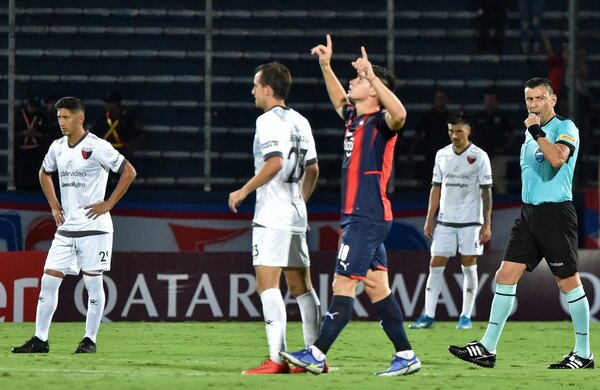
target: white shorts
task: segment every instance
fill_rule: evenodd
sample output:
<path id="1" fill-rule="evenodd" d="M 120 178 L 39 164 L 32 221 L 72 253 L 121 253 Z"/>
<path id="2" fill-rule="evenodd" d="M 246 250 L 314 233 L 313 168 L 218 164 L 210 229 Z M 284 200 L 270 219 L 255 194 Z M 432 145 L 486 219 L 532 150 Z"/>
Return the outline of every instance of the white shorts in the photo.
<path id="1" fill-rule="evenodd" d="M 460 227 L 451 227 L 438 224 L 435 226 L 431 248 L 431 256 L 451 257 L 455 256 L 457 252 L 457 247 L 459 253 L 464 256 L 478 256 L 483 254 L 483 245 L 479 242 L 480 225 Z"/>
<path id="2" fill-rule="evenodd" d="M 110 270 L 112 254 L 113 233 L 109 233 L 79 237 L 66 237 L 57 233 L 56 232 L 47 256 L 44 268 L 45 270 L 50 269 L 59 271 L 65 274 L 78 275 L 81 270 L 88 272 L 99 271 L 106 271 Z"/>
<path id="3" fill-rule="evenodd" d="M 293 232 L 285 230 L 254 226 L 252 232 L 252 254 L 254 266 L 289 267 L 294 267 L 305 268 L 310 266 L 310 262 L 305 232 Z"/>

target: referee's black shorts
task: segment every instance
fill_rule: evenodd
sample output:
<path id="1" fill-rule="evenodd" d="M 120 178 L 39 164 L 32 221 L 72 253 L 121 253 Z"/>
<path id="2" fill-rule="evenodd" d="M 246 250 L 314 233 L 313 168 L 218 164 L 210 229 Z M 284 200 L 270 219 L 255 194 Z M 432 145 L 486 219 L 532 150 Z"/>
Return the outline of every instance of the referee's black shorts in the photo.
<path id="1" fill-rule="evenodd" d="M 520 215 L 512 228 L 509 240 L 503 257 L 503 261 L 508 261 L 525 264 L 528 271 L 533 271 L 544 257 L 552 273 L 559 278 L 569 277 L 578 272 L 578 253 L 577 214 L 571 201 L 557 203 L 547 203 L 539 205 L 532 205 L 526 204 L 522 206 Z"/>

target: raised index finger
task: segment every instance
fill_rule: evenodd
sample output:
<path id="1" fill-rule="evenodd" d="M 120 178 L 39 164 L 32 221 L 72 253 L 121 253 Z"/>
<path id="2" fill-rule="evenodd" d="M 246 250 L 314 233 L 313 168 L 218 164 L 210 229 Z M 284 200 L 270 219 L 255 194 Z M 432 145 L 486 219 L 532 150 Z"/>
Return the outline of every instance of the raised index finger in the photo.
<path id="1" fill-rule="evenodd" d="M 326 37 L 326 43 L 327 49 L 331 50 L 332 48 L 332 42 L 330 34 L 327 34 Z"/>
<path id="2" fill-rule="evenodd" d="M 361 46 L 361 50 L 362 58 L 366 60 L 368 60 L 368 58 L 365 47 L 363 46 Z"/>

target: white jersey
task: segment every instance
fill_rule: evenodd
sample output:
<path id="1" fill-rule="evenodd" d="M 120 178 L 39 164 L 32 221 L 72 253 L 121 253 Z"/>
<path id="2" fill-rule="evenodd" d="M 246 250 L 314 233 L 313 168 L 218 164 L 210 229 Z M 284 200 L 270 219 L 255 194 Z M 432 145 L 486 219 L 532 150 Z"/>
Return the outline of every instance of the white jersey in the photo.
<path id="1" fill-rule="evenodd" d="M 432 185 L 441 185 L 441 192 L 438 216 L 438 222 L 461 225 L 478 224 L 483 224 L 483 207 L 481 193 L 481 187 L 492 187 L 492 175 L 490 161 L 486 152 L 473 144 L 460 154 L 455 153 L 451 144 L 437 151 L 434 167 Z"/>
<path id="2" fill-rule="evenodd" d="M 109 212 L 105 213 L 94 219 L 85 217 L 86 211 L 84 207 L 104 201 L 109 171 L 118 172 L 126 160 L 111 144 L 91 133 L 87 132 L 85 136 L 75 145 L 69 146 L 67 137 L 63 136 L 52 143 L 43 161 L 42 168 L 48 173 L 58 171 L 61 200 L 61 205 L 64 211 L 65 222 L 58 229 L 63 231 L 92 231 L 113 232 L 113 225 Z"/>
<path id="3" fill-rule="evenodd" d="M 309 122 L 301 115 L 293 109 L 276 106 L 257 118 L 253 148 L 255 173 L 260 170 L 267 158 L 280 155 L 283 159 L 283 167 L 271 180 L 256 191 L 256 204 L 253 222 L 266 227 L 299 232 L 307 231 L 307 215 L 306 206 L 301 191 L 301 181 L 306 166 L 317 162 L 317 157 L 314 139 Z"/>

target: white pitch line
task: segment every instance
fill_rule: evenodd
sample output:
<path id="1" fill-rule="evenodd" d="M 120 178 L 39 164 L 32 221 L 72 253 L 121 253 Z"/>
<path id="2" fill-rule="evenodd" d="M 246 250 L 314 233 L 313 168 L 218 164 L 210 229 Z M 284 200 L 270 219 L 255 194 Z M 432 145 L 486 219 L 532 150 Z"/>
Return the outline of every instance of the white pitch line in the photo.
<path id="1" fill-rule="evenodd" d="M 71 369 L 54 369 L 46 368 L 42 369 L 34 368 L 29 369 L 27 368 L 11 368 L 10 373 L 45 373 L 68 374 L 97 375 L 105 376 L 122 375 L 134 377 L 139 376 L 165 376 L 165 371 L 150 371 L 130 370 L 126 371 L 106 370 L 99 370 L 79 369 L 75 370 Z M 228 376 L 232 375 L 231 373 L 214 371 L 209 372 L 205 371 L 199 371 L 197 372 L 190 372 L 178 373 L 188 377 L 207 376 Z"/>

